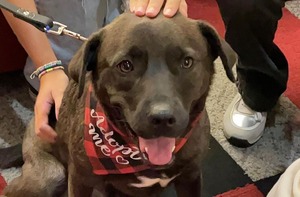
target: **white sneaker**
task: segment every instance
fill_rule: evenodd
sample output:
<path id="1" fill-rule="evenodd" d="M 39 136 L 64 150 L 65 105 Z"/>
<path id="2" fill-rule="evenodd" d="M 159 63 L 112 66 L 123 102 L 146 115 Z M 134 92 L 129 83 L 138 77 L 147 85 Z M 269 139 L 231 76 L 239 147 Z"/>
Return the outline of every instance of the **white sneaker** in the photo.
<path id="1" fill-rule="evenodd" d="M 265 126 L 267 114 L 266 112 L 257 112 L 252 110 L 246 105 L 242 99 L 240 94 L 237 94 L 227 109 L 225 113 L 223 122 L 224 124 L 224 134 L 228 141 L 233 145 L 239 147 L 248 147 L 252 145 L 258 141 L 261 137 L 263 133 Z"/>

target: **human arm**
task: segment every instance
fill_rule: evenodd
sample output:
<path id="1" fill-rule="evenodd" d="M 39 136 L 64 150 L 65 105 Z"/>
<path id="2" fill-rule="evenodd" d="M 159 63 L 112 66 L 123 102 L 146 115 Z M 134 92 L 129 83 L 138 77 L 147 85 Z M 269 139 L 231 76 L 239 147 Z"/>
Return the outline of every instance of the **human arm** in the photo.
<path id="1" fill-rule="evenodd" d="M 41 77 L 40 84 L 39 93 L 35 105 L 35 131 L 38 136 L 45 140 L 50 142 L 54 142 L 57 135 L 53 129 L 48 124 L 48 115 L 50 111 L 51 106 L 55 103 L 56 110 L 56 114 L 58 114 L 58 110 L 61 103 L 63 93 L 68 83 L 68 79 L 63 70 L 56 70 L 46 74 Z M 33 61 L 37 68 L 44 65 L 57 59 L 52 49 L 48 39 L 46 35 L 42 32 L 37 29 L 33 26 L 15 17 L 10 13 L 8 11 L 2 10 L 3 13 L 10 26 L 17 37 L 20 43 Z M 28 0 L 24 1 L 20 0 L 7 0 L 17 6 L 33 12 L 37 12 L 36 6 L 34 0 Z"/>

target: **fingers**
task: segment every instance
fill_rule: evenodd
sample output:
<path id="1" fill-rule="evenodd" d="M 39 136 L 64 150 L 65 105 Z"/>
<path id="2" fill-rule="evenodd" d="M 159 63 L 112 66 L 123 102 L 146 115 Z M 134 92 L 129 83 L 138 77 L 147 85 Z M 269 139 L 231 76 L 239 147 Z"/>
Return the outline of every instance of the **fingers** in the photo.
<path id="1" fill-rule="evenodd" d="M 63 94 L 68 84 L 68 78 L 65 73 L 61 70 L 55 70 L 44 75 L 41 79 L 40 87 L 39 92 L 35 106 L 35 131 L 38 136 L 42 139 L 52 143 L 56 142 L 57 134 L 54 130 L 49 124 L 49 114 L 53 104 L 55 103 L 55 111 L 56 119 L 58 118 L 58 114 L 59 110 L 62 100 Z"/>
<path id="2" fill-rule="evenodd" d="M 40 125 L 39 129 L 39 133 L 37 133 L 37 136 L 41 138 L 41 139 L 50 143 L 54 143 L 56 142 L 57 134 L 52 127 L 47 124 L 44 124 Z"/>
<path id="3" fill-rule="evenodd" d="M 179 11 L 185 16 L 187 17 L 187 4 L 185 0 L 130 0 L 130 8 L 131 12 L 133 12 L 138 16 L 142 16 L 146 15 L 146 16 L 151 18 L 156 17 L 162 8 L 163 4 L 165 3 L 164 9 L 163 10 L 163 14 L 167 17 L 172 17 Z"/>
<path id="4" fill-rule="evenodd" d="M 188 17 L 188 8 L 187 4 L 185 0 L 181 0 L 180 4 L 179 11 L 183 16 Z"/>
<path id="5" fill-rule="evenodd" d="M 49 115 L 52 104 L 52 103 L 47 101 L 47 99 L 43 99 L 43 97 L 39 96 L 38 95 L 37 101 L 35 105 L 35 133 L 42 139 L 48 142 L 53 143 L 56 141 L 57 134 L 56 133 L 48 124 L 48 115 Z"/>
<path id="6" fill-rule="evenodd" d="M 134 13 L 138 16 L 144 16 L 146 12 L 147 7 L 149 2 L 149 0 L 130 0 L 130 7 L 133 7 L 134 9 Z M 158 0 L 160 1 L 162 0 Z"/>
<path id="7" fill-rule="evenodd" d="M 157 16 L 161 9 L 164 2 L 164 0 L 150 0 L 146 10 L 146 16 L 150 17 L 154 17 Z"/>
<path id="8" fill-rule="evenodd" d="M 166 17 L 172 17 L 176 14 L 179 9 L 180 4 L 181 0 L 167 0 L 164 8 L 163 13 Z"/>
<path id="9" fill-rule="evenodd" d="M 130 10 L 131 12 L 135 12 L 135 9 L 137 8 L 135 8 L 138 0 L 130 0 L 130 4 L 129 2 L 130 6 Z"/>

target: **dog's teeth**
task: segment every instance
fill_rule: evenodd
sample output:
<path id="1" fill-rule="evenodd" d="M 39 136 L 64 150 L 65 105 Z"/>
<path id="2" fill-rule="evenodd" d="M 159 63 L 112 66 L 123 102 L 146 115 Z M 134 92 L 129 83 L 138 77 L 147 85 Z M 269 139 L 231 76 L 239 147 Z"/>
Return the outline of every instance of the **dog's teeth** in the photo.
<path id="1" fill-rule="evenodd" d="M 148 153 L 148 149 L 149 148 L 145 147 L 145 152 Z"/>
<path id="2" fill-rule="evenodd" d="M 172 151 L 173 153 L 176 147 L 174 146 L 173 146 Z"/>

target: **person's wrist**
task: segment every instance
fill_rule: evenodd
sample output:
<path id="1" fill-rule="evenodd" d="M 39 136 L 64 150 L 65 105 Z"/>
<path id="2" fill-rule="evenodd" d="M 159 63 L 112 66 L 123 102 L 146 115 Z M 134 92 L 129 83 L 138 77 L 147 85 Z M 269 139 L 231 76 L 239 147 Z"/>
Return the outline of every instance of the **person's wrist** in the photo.
<path id="1" fill-rule="evenodd" d="M 65 78 L 65 80 L 68 80 L 68 78 L 64 71 L 65 70 L 59 69 L 55 70 L 54 70 L 50 72 L 46 73 L 42 76 L 40 78 L 40 83 L 42 84 L 46 82 L 47 81 L 54 82 L 56 80 L 63 78 Z"/>

